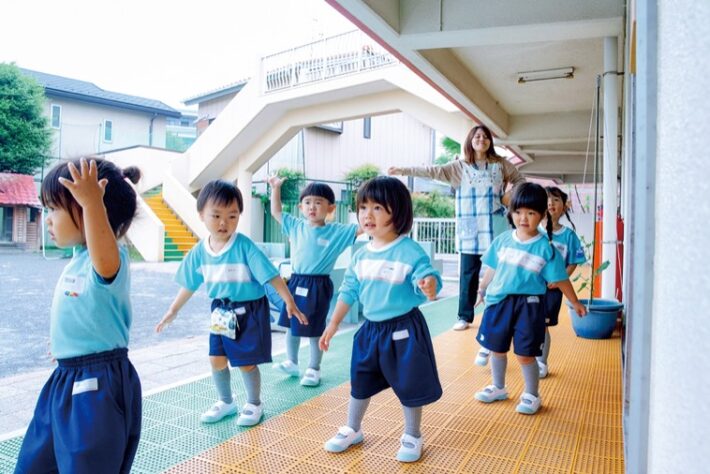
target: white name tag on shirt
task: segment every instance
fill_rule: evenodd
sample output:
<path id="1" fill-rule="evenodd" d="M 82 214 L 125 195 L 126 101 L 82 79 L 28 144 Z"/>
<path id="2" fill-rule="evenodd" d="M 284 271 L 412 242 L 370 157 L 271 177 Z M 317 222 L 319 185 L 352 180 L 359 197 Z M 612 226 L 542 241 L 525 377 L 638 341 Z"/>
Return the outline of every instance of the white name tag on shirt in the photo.
<path id="1" fill-rule="evenodd" d="M 76 395 L 82 393 L 92 391 L 98 391 L 98 382 L 97 378 L 89 378 L 91 379 L 86 379 L 74 382 L 72 390 L 72 395 Z"/>
<path id="2" fill-rule="evenodd" d="M 396 331 L 392 333 L 392 339 L 395 341 L 405 339 L 409 337 L 409 333 L 407 328 L 402 330 Z"/>
<path id="3" fill-rule="evenodd" d="M 317 243 L 320 247 L 321 246 L 325 247 L 329 245 L 329 240 L 323 238 L 319 238 L 317 239 Z"/>
<path id="4" fill-rule="evenodd" d="M 308 288 L 301 287 L 297 287 L 295 291 L 295 295 L 300 296 L 307 297 L 309 291 Z"/>
<path id="5" fill-rule="evenodd" d="M 62 280 L 62 289 L 64 293 L 68 296 L 77 296 L 83 292 L 84 288 L 85 279 L 83 276 L 71 275 L 65 275 Z"/>

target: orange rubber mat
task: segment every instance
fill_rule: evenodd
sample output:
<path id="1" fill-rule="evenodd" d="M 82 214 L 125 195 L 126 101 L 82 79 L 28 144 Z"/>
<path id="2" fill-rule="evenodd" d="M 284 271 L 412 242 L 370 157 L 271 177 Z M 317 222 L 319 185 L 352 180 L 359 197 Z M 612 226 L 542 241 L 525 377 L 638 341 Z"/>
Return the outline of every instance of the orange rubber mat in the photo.
<path id="1" fill-rule="evenodd" d="M 167 471 L 176 473 L 388 473 L 623 473 L 621 340 L 617 335 L 607 340 L 589 340 L 575 337 L 563 305 L 559 326 L 551 328 L 552 346 L 549 360 L 550 374 L 539 382 L 543 408 L 533 417 L 519 414 L 514 410 L 523 387 L 522 374 L 513 354 L 509 354 L 506 379 L 511 399 L 490 404 L 481 403 L 473 398 L 474 392 L 491 383 L 489 368 L 473 365 L 478 345 L 475 339 L 477 327 L 462 332 L 446 331 L 433 340 L 444 395 L 438 402 L 424 407 L 422 422 L 424 449 L 421 461 L 409 465 L 394 460 L 404 426 L 401 405 L 390 389 L 373 398 L 363 421 L 364 442 L 340 454 L 327 453 L 322 446 L 347 420 L 349 382 L 333 389 L 222 443 Z"/>

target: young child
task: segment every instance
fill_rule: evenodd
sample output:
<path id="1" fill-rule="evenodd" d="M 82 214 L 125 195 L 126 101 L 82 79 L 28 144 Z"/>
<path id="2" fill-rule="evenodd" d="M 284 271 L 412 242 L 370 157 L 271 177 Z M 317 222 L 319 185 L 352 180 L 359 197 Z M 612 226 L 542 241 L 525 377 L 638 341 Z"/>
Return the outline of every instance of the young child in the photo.
<path id="1" fill-rule="evenodd" d="M 213 380 L 220 399 L 200 417 L 202 423 L 213 423 L 237 412 L 237 405 L 232 395 L 228 363 L 240 368 L 247 394 L 247 403 L 243 406 L 237 421 L 238 426 L 253 426 L 261 421 L 264 412 L 260 397 L 261 382 L 258 364 L 272 362 L 269 305 L 262 285 L 269 281 L 285 302 L 287 314 L 298 318 L 304 325 L 308 321 L 299 310 L 276 268 L 249 238 L 236 232 L 243 205 L 242 194 L 233 183 L 217 180 L 206 184 L 198 195 L 197 210 L 209 233 L 208 238 L 197 243 L 184 258 L 177 272 L 176 281 L 182 287 L 168 310 L 155 329 L 159 333 L 175 319 L 179 311 L 197 289 L 204 283 L 209 297 L 212 298 L 209 349 Z"/>
<path id="2" fill-rule="evenodd" d="M 539 223 L 547 213 L 547 194 L 544 188 L 536 184 L 527 182 L 517 185 L 514 189 L 510 205 L 510 218 L 515 229 L 497 237 L 482 258 L 483 263 L 488 266 L 481 283 L 479 304 L 485 298 L 486 307 L 477 337 L 480 344 L 491 352 L 491 367 L 493 383 L 475 394 L 475 398 L 486 403 L 507 399 L 508 392 L 505 386 L 505 375 L 507 363 L 507 353 L 513 340 L 515 353 L 521 366 L 525 383 L 525 389 L 515 410 L 522 414 L 535 414 L 541 406 L 541 398 L 538 392 L 539 372 L 535 357 L 540 356 L 545 337 L 545 316 L 543 300 L 547 283 L 554 283 L 573 304 L 579 315 L 586 315 L 586 309 L 578 300 L 565 271 L 564 260 L 552 244 L 552 220 L 548 215 L 547 240 L 538 230 Z"/>
<path id="3" fill-rule="evenodd" d="M 309 324 L 304 327 L 296 318 L 288 318 L 285 310 L 282 310 L 278 325 L 288 328 L 286 338 L 287 359 L 274 367 L 295 378 L 299 376 L 298 353 L 301 337 L 308 337 L 310 341 L 310 362 L 300 382 L 304 386 L 316 386 L 320 384 L 320 364 L 323 352 L 319 348 L 318 341 L 324 330 L 333 292 L 333 283 L 329 276 L 339 255 L 347 248 L 353 244 L 360 232 L 357 224 L 347 225 L 336 223 L 325 223 L 327 216 L 335 210 L 335 196 L 333 191 L 328 185 L 316 182 L 308 184 L 301 193 L 299 199 L 299 207 L 305 219 L 299 219 L 287 214 L 282 214 L 281 189 L 284 180 L 275 176 L 268 179 L 272 187 L 271 214 L 282 226 L 283 233 L 288 236 L 291 244 L 291 260 L 293 271 L 288 286 L 299 309 L 307 316 Z"/>
<path id="4" fill-rule="evenodd" d="M 419 460 L 422 450 L 421 422 L 422 406 L 438 400 L 442 394 L 428 327 L 417 305 L 428 299 L 433 299 L 441 288 L 441 277 L 431 264 L 429 257 L 419 245 L 407 236 L 413 224 L 413 212 L 410 194 L 402 182 L 393 177 L 378 177 L 363 183 L 357 194 L 358 222 L 371 239 L 369 244 L 356 252 L 346 273 L 332 319 L 320 340 L 320 347 L 326 351 L 340 323 L 353 303 L 359 299 L 366 320 L 354 337 L 351 364 L 351 393 L 347 425 L 339 428 L 337 434 L 324 444 L 328 452 L 341 452 L 364 440 L 361 423 L 371 397 L 391 386 L 404 408 L 405 429 L 396 458 L 402 462 L 413 462 Z"/>
<path id="5" fill-rule="evenodd" d="M 577 266 L 586 262 L 583 246 L 575 233 L 576 229 L 568 213 L 568 195 L 556 187 L 547 187 L 548 201 L 548 212 L 552 222 L 552 243 L 563 257 L 568 277 L 573 273 Z M 558 317 L 562 302 L 562 294 L 556 283 L 549 283 L 544 297 L 545 319 L 546 325 L 545 340 L 541 356 L 537 357 L 540 378 L 545 378 L 549 373 L 548 360 L 551 342 L 549 327 L 558 325 Z M 564 214 L 574 229 L 561 225 L 560 218 Z"/>
<path id="6" fill-rule="evenodd" d="M 135 168 L 120 169 L 110 162 L 98 159 L 88 162 L 83 159 L 59 164 L 48 173 L 41 185 L 41 201 L 49 211 L 46 221 L 50 236 L 60 248 L 74 247 L 74 256 L 64 269 L 54 292 L 50 322 L 50 352 L 58 365 L 41 392 L 18 457 L 15 473 L 63 472 L 80 473 L 109 472 L 129 472 L 137 449 L 141 428 L 141 386 L 137 373 L 126 355 L 132 317 L 128 250 L 116 242 L 128 230 L 137 208 L 135 190 L 124 178 L 137 182 L 141 173 Z"/>

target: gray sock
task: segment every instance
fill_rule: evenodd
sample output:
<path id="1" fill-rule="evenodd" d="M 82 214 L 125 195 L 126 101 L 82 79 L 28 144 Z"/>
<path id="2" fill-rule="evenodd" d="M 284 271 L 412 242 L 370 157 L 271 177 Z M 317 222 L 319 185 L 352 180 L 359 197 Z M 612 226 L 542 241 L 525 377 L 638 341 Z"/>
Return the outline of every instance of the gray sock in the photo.
<path id="1" fill-rule="evenodd" d="M 319 337 L 310 337 L 310 359 L 309 368 L 316 370 L 320 370 L 320 366 L 323 354 L 319 347 Z"/>
<path id="2" fill-rule="evenodd" d="M 539 370 L 538 366 L 536 362 L 532 362 L 521 366 L 522 371 L 525 384 L 525 391 L 537 397 L 539 396 L 538 390 L 539 384 Z"/>
<path id="3" fill-rule="evenodd" d="M 260 398 L 261 380 L 259 368 L 255 367 L 252 371 L 247 371 L 241 370 L 241 372 L 244 383 L 247 396 L 247 402 L 257 406 L 261 404 Z"/>
<path id="4" fill-rule="evenodd" d="M 403 406 L 405 425 L 405 433 L 416 438 L 421 438 L 421 431 L 422 407 L 411 407 Z M 415 447 L 410 443 L 405 443 L 405 447 L 411 448 Z"/>
<path id="5" fill-rule="evenodd" d="M 356 399 L 351 396 L 350 399 L 348 411 L 348 426 L 357 432 L 361 429 L 361 424 L 365 414 L 370 402 L 370 398 L 364 399 Z"/>
<path id="6" fill-rule="evenodd" d="M 550 350 L 551 340 L 551 336 L 549 330 L 550 329 L 546 329 L 545 338 L 544 344 L 542 350 L 542 355 L 536 358 L 538 361 L 544 363 L 546 366 Z"/>
<path id="7" fill-rule="evenodd" d="M 491 371 L 492 375 L 493 383 L 497 388 L 501 389 L 505 387 L 505 378 L 507 366 L 507 354 L 503 354 L 503 356 L 498 356 L 492 353 L 490 357 Z"/>
<path id="8" fill-rule="evenodd" d="M 300 337 L 293 335 L 291 330 L 289 328 L 286 333 L 286 351 L 288 359 L 292 361 L 294 364 L 298 364 L 298 355 L 300 343 Z"/>
<path id="9" fill-rule="evenodd" d="M 212 377 L 217 390 L 218 396 L 221 401 L 227 404 L 231 404 L 233 400 L 231 386 L 230 372 L 229 367 L 227 367 L 221 370 L 212 370 Z"/>

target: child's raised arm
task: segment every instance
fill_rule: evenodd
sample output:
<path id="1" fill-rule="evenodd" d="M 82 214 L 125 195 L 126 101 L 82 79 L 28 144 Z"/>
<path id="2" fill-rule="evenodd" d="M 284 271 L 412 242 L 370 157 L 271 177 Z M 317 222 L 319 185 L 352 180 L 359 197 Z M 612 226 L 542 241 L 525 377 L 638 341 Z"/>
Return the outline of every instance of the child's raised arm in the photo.
<path id="1" fill-rule="evenodd" d="M 155 329 L 156 333 L 160 333 L 176 318 L 179 311 L 195 292 L 185 289 L 187 288 L 181 288 L 167 311 L 161 320 L 156 326 Z"/>
<path id="2" fill-rule="evenodd" d="M 270 203 L 270 208 L 272 216 L 277 222 L 282 223 L 282 212 L 281 191 L 281 187 L 287 178 L 280 178 L 275 175 L 268 177 L 268 182 L 272 188 L 272 193 Z"/>
<path id="3" fill-rule="evenodd" d="M 58 178 L 60 183 L 69 190 L 73 197 L 82 208 L 82 214 L 83 228 L 87 247 L 94 269 L 98 275 L 105 279 L 110 279 L 116 276 L 120 267 L 120 258 L 115 235 L 110 225 L 103 199 L 108 180 L 104 179 L 99 181 L 96 162 L 92 159 L 89 163 L 82 157 L 79 170 L 70 162 L 67 167 L 72 179 Z"/>

